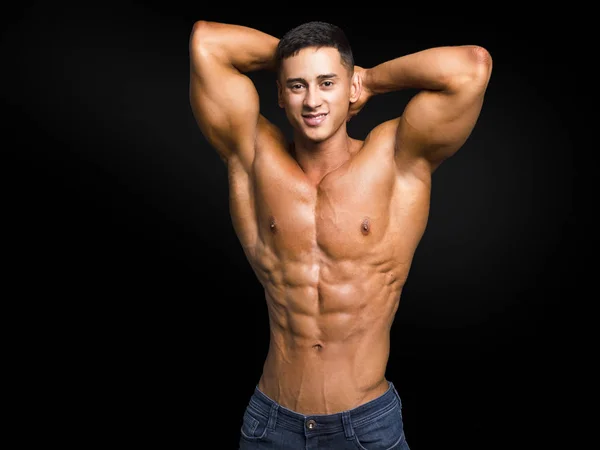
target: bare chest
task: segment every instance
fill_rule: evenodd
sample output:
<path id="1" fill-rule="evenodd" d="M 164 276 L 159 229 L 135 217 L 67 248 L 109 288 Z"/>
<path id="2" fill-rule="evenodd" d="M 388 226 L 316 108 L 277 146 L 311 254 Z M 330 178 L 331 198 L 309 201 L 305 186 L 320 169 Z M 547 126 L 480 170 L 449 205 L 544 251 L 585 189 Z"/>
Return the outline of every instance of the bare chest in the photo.
<path id="1" fill-rule="evenodd" d="M 393 183 L 369 183 L 356 177 L 347 177 L 328 181 L 316 187 L 306 186 L 300 189 L 301 195 L 277 196 L 271 191 L 262 191 L 257 199 L 258 218 L 266 217 L 268 221 L 268 229 L 275 244 L 280 242 L 287 246 L 291 242 L 296 241 L 304 250 L 316 246 L 331 256 L 351 257 L 361 253 L 364 248 L 383 239 L 390 221 L 393 191 Z"/>
<path id="2" fill-rule="evenodd" d="M 407 204 L 398 191 L 395 170 L 360 168 L 355 170 L 346 170 L 330 174 L 317 185 L 310 183 L 302 172 L 257 170 L 253 177 L 232 185 L 231 211 L 233 220 L 243 245 L 252 246 L 254 241 L 269 248 L 276 254 L 287 259 L 298 259 L 304 254 L 314 254 L 316 249 L 335 259 L 356 259 L 383 246 L 393 245 L 398 236 L 399 222 L 411 223 Z"/>

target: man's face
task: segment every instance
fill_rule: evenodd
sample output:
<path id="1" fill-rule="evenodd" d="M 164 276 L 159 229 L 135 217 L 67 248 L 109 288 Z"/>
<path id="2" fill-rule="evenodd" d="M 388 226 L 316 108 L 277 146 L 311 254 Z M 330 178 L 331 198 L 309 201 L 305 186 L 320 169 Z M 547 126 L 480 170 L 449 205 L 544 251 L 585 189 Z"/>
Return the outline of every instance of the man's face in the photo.
<path id="1" fill-rule="evenodd" d="M 287 117 L 293 128 L 314 142 L 320 142 L 332 136 L 346 120 L 348 112 L 350 99 L 355 95 L 356 87 L 351 83 L 351 79 L 348 69 L 342 65 L 340 54 L 337 49 L 328 47 L 317 48 L 311 47 L 303 49 L 296 55 L 283 60 L 278 80 L 278 93 L 279 105 L 285 109 Z"/>

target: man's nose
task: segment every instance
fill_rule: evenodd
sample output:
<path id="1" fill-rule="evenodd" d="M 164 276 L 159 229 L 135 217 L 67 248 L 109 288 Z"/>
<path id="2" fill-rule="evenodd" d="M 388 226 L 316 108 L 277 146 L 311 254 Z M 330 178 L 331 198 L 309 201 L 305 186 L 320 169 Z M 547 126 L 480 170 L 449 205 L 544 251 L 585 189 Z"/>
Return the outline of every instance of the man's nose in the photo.
<path id="1" fill-rule="evenodd" d="M 319 94 L 318 89 L 313 88 L 309 87 L 306 91 L 306 94 L 304 100 L 304 105 L 309 108 L 314 109 L 318 108 L 320 106 L 321 102 Z"/>

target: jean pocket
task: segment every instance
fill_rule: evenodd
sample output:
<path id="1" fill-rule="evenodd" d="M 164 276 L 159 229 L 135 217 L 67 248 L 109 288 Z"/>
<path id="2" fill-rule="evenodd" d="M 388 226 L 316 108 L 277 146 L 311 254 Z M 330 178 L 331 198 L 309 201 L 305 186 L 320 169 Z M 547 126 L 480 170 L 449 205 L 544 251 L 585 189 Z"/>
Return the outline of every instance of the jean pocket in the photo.
<path id="1" fill-rule="evenodd" d="M 400 449 L 405 440 L 401 410 L 399 404 L 383 415 L 374 418 L 366 423 L 354 427 L 355 439 L 355 443 L 360 450 L 387 450 Z"/>
<path id="2" fill-rule="evenodd" d="M 241 433 L 244 438 L 251 440 L 257 440 L 261 439 L 265 437 L 267 433 L 267 428 L 268 420 L 259 415 L 252 412 L 247 408 L 244 413 L 242 422 Z"/>

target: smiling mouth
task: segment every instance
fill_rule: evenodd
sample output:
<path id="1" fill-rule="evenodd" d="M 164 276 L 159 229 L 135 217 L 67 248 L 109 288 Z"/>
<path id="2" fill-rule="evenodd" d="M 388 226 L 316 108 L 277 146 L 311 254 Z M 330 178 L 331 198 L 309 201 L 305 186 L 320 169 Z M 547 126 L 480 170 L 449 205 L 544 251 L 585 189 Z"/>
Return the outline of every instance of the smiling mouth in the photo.
<path id="1" fill-rule="evenodd" d="M 327 113 L 320 113 L 318 114 L 307 114 L 302 116 L 304 120 L 305 123 L 309 126 L 317 126 L 321 124 L 325 119 L 327 115 Z"/>

